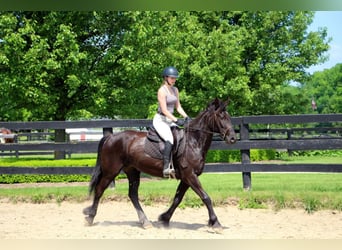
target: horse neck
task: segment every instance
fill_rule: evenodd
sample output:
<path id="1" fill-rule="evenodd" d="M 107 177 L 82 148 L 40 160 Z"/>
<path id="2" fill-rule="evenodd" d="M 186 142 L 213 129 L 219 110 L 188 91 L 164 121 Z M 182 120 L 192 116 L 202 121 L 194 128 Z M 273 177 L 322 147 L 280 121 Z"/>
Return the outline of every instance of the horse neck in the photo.
<path id="1" fill-rule="evenodd" d="M 213 136 L 213 132 L 209 125 L 210 122 L 207 116 L 206 116 L 204 112 L 203 114 L 193 120 L 188 124 L 188 128 L 186 129 L 187 139 L 189 141 L 194 141 L 193 144 L 196 144 L 197 147 L 202 149 L 205 153 L 209 150 L 212 140 Z"/>

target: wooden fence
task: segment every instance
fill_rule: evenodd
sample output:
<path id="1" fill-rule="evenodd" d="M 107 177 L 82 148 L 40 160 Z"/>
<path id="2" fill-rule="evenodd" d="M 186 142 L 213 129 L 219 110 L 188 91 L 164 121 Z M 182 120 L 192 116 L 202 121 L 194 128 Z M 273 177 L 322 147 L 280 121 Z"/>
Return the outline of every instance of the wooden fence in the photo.
<path id="1" fill-rule="evenodd" d="M 328 114 L 324 115 L 289 115 L 233 117 L 232 121 L 238 137 L 237 143 L 229 145 L 219 139 L 213 141 L 210 149 L 231 150 L 240 150 L 242 163 L 207 163 L 204 172 L 242 172 L 243 182 L 244 189 L 251 189 L 251 172 L 333 172 L 338 173 L 342 172 L 342 164 L 270 164 L 250 163 L 250 149 L 266 149 L 287 150 L 291 152 L 297 150 L 327 150 L 342 149 L 342 114 Z M 0 122 L 0 127 L 5 127 L 14 131 L 26 131 L 54 131 L 54 141 L 50 142 L 36 143 L 27 142 L 23 143 L 0 144 L 0 153 L 8 155 L 11 151 L 19 155 L 30 152 L 46 152 L 50 153 L 55 152 L 55 157 L 64 157 L 64 152 L 75 153 L 91 153 L 97 151 L 98 141 L 87 141 L 71 142 L 66 140 L 65 128 L 102 128 L 103 134 L 119 130 L 130 129 L 144 130 L 151 125 L 152 121 L 143 119 L 132 120 L 105 120 L 83 121 L 52 121 L 30 122 Z M 53 167 L 30 168 L 26 167 L 0 167 L 0 174 L 91 174 L 92 167 L 67 167 L 63 168 Z"/>

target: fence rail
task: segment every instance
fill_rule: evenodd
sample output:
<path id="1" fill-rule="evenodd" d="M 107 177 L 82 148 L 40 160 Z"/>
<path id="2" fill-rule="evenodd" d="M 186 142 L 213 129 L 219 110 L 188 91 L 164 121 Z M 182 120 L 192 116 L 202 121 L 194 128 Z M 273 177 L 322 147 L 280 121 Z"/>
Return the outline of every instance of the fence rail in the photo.
<path id="1" fill-rule="evenodd" d="M 204 172 L 242 172 L 244 188 L 249 189 L 251 186 L 251 172 L 334 172 L 338 173 L 342 172 L 342 164 L 252 164 L 250 158 L 250 150 L 255 149 L 300 150 L 327 150 L 342 149 L 342 114 L 328 114 L 324 115 L 290 115 L 233 117 L 232 121 L 239 139 L 236 144 L 229 145 L 219 140 L 214 140 L 211 145 L 210 149 L 231 150 L 240 150 L 242 162 L 238 164 L 224 163 L 218 163 L 206 164 Z M 22 129 L 27 136 L 29 130 L 49 130 L 49 134 L 54 130 L 55 142 L 31 143 L 30 142 L 20 143 L 0 144 L 0 155 L 7 155 L 14 152 L 18 155 L 32 152 L 41 153 L 49 153 L 60 151 L 75 153 L 89 153 L 96 152 L 98 142 L 94 141 L 71 142 L 66 140 L 65 129 L 76 128 L 102 128 L 103 134 L 119 130 L 128 129 L 135 129 L 144 130 L 152 124 L 152 120 L 140 119 L 134 119 L 130 120 L 107 120 L 85 121 L 51 121 L 29 122 L 0 122 L 0 127 L 5 127 L 14 131 L 18 131 L 19 136 Z M 0 174 L 90 174 L 93 168 L 87 167 L 67 167 L 63 168 L 45 167 L 34 168 L 16 167 L 0 167 Z M 295 133 L 307 133 L 307 135 L 297 138 L 292 135 Z M 265 133 L 270 134 L 265 137 Z M 280 139 L 276 137 L 286 137 Z"/>

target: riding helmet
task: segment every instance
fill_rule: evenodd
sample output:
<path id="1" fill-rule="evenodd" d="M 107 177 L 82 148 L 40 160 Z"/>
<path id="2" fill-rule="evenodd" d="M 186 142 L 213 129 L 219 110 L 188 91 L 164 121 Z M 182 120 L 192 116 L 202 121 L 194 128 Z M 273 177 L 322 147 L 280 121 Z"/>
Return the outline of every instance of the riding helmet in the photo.
<path id="1" fill-rule="evenodd" d="M 163 71 L 162 76 L 165 77 L 165 76 L 178 78 L 179 76 L 178 70 L 174 67 L 172 66 L 168 66 L 170 67 L 166 67 Z"/>

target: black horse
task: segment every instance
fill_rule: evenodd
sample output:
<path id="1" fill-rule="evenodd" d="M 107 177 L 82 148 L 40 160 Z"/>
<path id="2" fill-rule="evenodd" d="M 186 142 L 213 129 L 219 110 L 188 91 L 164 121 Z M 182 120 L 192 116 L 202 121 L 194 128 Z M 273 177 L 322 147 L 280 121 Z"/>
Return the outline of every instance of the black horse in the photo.
<path id="1" fill-rule="evenodd" d="M 173 153 L 173 162 L 176 178 L 180 180 L 174 199 L 169 209 L 159 216 L 159 221 L 168 226 L 171 218 L 175 210 L 180 203 L 189 187 L 198 195 L 207 207 L 209 215 L 209 220 L 208 224 L 215 229 L 223 229 L 214 211 L 210 197 L 203 189 L 198 177 L 202 172 L 204 167 L 206 154 L 211 144 L 214 133 L 219 133 L 224 141 L 229 144 L 236 143 L 236 138 L 230 116 L 226 110 L 228 101 L 224 102 L 216 98 L 195 118 L 186 126 L 184 130 L 185 146 L 183 152 Z M 129 197 L 133 204 L 137 212 L 142 227 L 147 228 L 153 226 L 147 218 L 139 202 L 138 194 L 138 190 L 140 182 L 140 173 L 143 172 L 153 176 L 162 177 L 163 164 L 162 160 L 153 158 L 144 152 L 144 145 L 147 133 L 145 132 L 128 130 L 115 134 L 111 134 L 106 136 L 101 139 L 99 144 L 97 161 L 92 178 L 90 182 L 90 194 L 94 192 L 93 204 L 83 210 L 88 224 L 92 225 L 96 214 L 100 199 L 104 191 L 117 175 L 122 171 L 126 174 L 129 182 Z"/>

